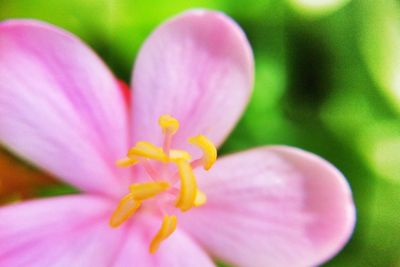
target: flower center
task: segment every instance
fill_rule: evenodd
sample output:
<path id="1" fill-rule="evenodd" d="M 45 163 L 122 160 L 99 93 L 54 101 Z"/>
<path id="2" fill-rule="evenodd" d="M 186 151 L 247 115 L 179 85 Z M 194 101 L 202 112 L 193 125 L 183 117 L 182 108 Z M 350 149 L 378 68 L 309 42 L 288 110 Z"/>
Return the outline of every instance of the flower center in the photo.
<path id="1" fill-rule="evenodd" d="M 136 183 L 129 186 L 129 193 L 122 198 L 110 219 L 109 223 L 111 227 L 118 227 L 135 213 L 145 202 L 158 198 L 159 202 L 150 202 L 158 207 L 164 216 L 160 229 L 151 242 L 149 249 L 150 253 L 155 253 L 163 240 L 167 239 L 176 230 L 177 218 L 176 214 L 180 211 L 185 212 L 193 208 L 205 204 L 206 200 L 206 195 L 198 189 L 195 175 L 192 170 L 202 165 L 205 170 L 209 170 L 217 159 L 217 152 L 213 143 L 206 137 L 202 135 L 195 136 L 188 139 L 189 143 L 196 146 L 202 150 L 203 154 L 199 159 L 192 160 L 190 155 L 187 151 L 170 149 L 173 136 L 178 130 L 180 121 L 168 115 L 162 115 L 159 119 L 159 124 L 162 129 L 164 137 L 163 146 L 159 147 L 151 143 L 143 141 L 137 142 L 128 152 L 126 157 L 117 161 L 116 164 L 120 167 L 127 167 L 139 164 L 143 167 L 151 180 L 147 182 Z M 166 174 L 171 164 L 177 170 L 171 175 Z M 172 206 L 173 208 L 167 209 Z"/>

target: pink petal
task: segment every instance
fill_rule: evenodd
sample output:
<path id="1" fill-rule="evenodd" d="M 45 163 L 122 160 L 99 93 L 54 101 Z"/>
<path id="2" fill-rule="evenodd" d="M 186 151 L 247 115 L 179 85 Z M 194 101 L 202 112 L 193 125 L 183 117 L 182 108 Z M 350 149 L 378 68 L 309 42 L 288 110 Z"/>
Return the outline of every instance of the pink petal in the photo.
<path id="1" fill-rule="evenodd" d="M 253 149 L 252 150 L 220 159 L 209 173 L 198 172 L 200 187 L 206 192 L 208 199 L 207 204 L 182 216 L 182 225 L 214 256 L 238 266 L 317 266 L 337 253 L 349 239 L 355 223 L 355 210 L 350 189 L 345 179 L 340 172 L 327 162 L 316 156 L 298 149 L 280 146 Z"/>
<path id="2" fill-rule="evenodd" d="M 243 32 L 236 23 L 222 13 L 202 10 L 193 10 L 179 15 L 163 24 L 147 39 L 138 56 L 133 74 L 133 128 L 134 140 L 149 140 L 161 145 L 161 132 L 157 123 L 159 116 L 163 114 L 169 114 L 180 120 L 181 126 L 176 138 L 175 146 L 181 147 L 188 137 L 199 134 L 204 134 L 219 145 L 232 129 L 243 111 L 251 92 L 253 79 L 253 60 L 251 48 Z"/>
<path id="3" fill-rule="evenodd" d="M 122 187 L 123 176 L 114 166 L 115 160 L 126 153 L 128 140 L 127 113 L 125 104 L 115 78 L 98 57 L 76 37 L 55 27 L 35 21 L 21 20 L 13 20 L 0 23 L 0 142 L 25 159 L 83 190 L 95 192 L 108 192 Z"/>
<path id="4" fill-rule="evenodd" d="M 111 229 L 108 225 L 109 215 L 112 211 L 108 202 L 95 197 L 83 196 L 68 196 L 28 202 L 0 208 L 0 265 L 4 267 L 45 267 L 49 266 L 82 267 L 94 266 L 99 267 L 108 267 L 114 261 L 117 250 L 123 240 L 124 229 Z"/>
<path id="5" fill-rule="evenodd" d="M 178 229 L 166 240 L 161 245 L 158 251 L 154 254 L 150 254 L 148 250 L 148 246 L 160 226 L 161 222 L 160 220 L 154 220 L 154 218 L 146 218 L 146 220 L 135 220 L 126 236 L 125 242 L 121 249 L 117 255 L 113 267 L 124 267 L 128 266 L 149 267 L 210 267 L 215 266 L 214 264 L 207 254 L 186 234 L 182 231 Z"/>

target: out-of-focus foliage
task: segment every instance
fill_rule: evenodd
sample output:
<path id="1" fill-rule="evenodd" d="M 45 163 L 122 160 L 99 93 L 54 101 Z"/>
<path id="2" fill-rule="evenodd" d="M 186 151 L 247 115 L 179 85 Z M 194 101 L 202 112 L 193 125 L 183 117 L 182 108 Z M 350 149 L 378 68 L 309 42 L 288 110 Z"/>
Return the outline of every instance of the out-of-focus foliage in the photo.
<path id="1" fill-rule="evenodd" d="M 221 0 L 190 1 L 182 0 L 172 1 L 50 0 L 0 0 L 0 20 L 16 17 L 35 18 L 47 21 L 72 31 L 94 48 L 118 76 L 128 82 L 135 56 L 146 37 L 160 22 L 188 8 L 204 7 L 221 10 L 234 18 L 245 30 L 253 47 L 256 61 L 256 75 L 254 95 L 240 123 L 220 151 L 226 153 L 261 145 L 274 144 L 284 144 L 296 146 L 319 154 L 337 166 L 347 177 L 353 190 L 358 214 L 358 220 L 354 236 L 341 254 L 325 265 L 330 266 L 400 266 L 400 141 L 400 3 L 395 0 L 292 0 L 237 1 Z M 69 187 L 42 187 L 41 191 L 43 195 L 70 192 Z"/>
<path id="2" fill-rule="evenodd" d="M 400 35 L 399 27 L 400 19 L 400 2 L 396 1 L 379 0 L 375 1 L 360 1 L 360 8 L 358 12 L 359 23 L 357 28 L 359 40 L 360 49 L 369 71 L 378 84 L 378 88 L 386 98 L 391 108 L 398 113 L 400 113 Z"/>
<path id="3" fill-rule="evenodd" d="M 9 203 L 36 196 L 41 187 L 49 187 L 56 184 L 56 182 L 50 175 L 40 172 L 34 168 L 27 165 L 23 162 L 14 157 L 4 149 L 0 148 L 0 204 Z"/>
<path id="4" fill-rule="evenodd" d="M 302 15 L 312 17 L 318 17 L 325 16 L 335 11 L 340 8 L 344 5 L 348 3 L 350 0 L 289 0 L 290 5 L 291 4 L 292 8 L 296 9 L 297 12 L 302 13 Z"/>

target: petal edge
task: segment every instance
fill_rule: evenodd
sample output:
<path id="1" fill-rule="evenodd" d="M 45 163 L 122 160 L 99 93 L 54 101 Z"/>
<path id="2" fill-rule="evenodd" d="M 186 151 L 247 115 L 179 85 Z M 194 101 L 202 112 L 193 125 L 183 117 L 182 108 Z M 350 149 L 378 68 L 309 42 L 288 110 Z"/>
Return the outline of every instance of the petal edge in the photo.
<path id="1" fill-rule="evenodd" d="M 211 253 L 218 258 L 238 266 L 252 267 L 267 266 L 315 266 L 327 260 L 338 252 L 348 240 L 353 230 L 355 221 L 355 210 L 349 186 L 341 173 L 329 163 L 317 156 L 299 149 L 282 146 L 273 146 L 254 149 L 218 159 L 209 175 L 202 171 L 197 172 L 200 188 L 207 194 L 208 202 L 203 206 L 182 217 L 184 228 L 190 233 Z"/>
<path id="2" fill-rule="evenodd" d="M 138 54 L 133 74 L 133 100 L 135 112 L 133 114 L 133 133 L 135 142 L 147 138 L 154 143 L 161 143 L 157 122 L 159 115 L 168 114 L 178 119 L 181 123 L 181 127 L 175 138 L 175 146 L 184 148 L 187 138 L 199 134 L 203 134 L 210 138 L 216 145 L 220 145 L 232 129 L 243 111 L 247 103 L 252 90 L 253 80 L 253 57 L 251 48 L 244 33 L 232 19 L 221 13 L 215 11 L 201 10 L 192 10 L 181 14 L 169 20 L 156 29 L 146 41 Z"/>
<path id="3" fill-rule="evenodd" d="M 59 178 L 85 191 L 107 193 L 109 188 L 121 186 L 116 178 L 118 171 L 114 166 L 114 160 L 126 153 L 128 140 L 127 112 L 115 78 L 97 55 L 80 40 L 68 32 L 46 23 L 33 20 L 10 20 L 0 23 L 0 142 L 17 154 L 36 165 L 54 174 Z"/>

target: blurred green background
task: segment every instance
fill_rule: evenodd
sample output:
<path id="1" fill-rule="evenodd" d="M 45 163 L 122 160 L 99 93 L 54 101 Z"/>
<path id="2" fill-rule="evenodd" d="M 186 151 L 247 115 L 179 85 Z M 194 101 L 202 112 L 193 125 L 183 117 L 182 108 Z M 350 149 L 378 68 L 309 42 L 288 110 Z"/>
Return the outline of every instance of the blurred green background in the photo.
<path id="1" fill-rule="evenodd" d="M 221 153 L 227 153 L 267 144 L 285 144 L 300 147 L 320 155 L 336 165 L 348 178 L 353 191 L 358 213 L 358 220 L 354 235 L 345 249 L 325 266 L 400 266 L 400 1 L 391 0 L 246 0 L 167 1 L 57 0 L 0 0 L 0 19 L 17 18 L 35 18 L 51 22 L 76 34 L 94 48 L 120 78 L 129 82 L 132 65 L 139 47 L 151 31 L 165 19 L 189 8 L 202 7 L 220 10 L 234 18 L 246 32 L 254 50 L 256 65 L 255 91 L 247 110 L 236 129 L 222 148 Z M 38 189 L 41 194 L 69 193 L 70 189 L 49 183 Z"/>

